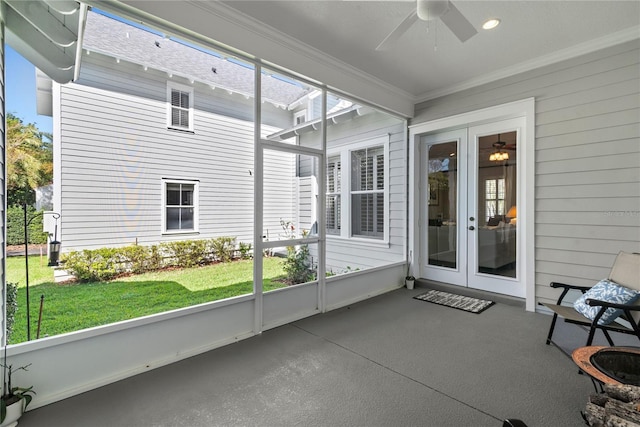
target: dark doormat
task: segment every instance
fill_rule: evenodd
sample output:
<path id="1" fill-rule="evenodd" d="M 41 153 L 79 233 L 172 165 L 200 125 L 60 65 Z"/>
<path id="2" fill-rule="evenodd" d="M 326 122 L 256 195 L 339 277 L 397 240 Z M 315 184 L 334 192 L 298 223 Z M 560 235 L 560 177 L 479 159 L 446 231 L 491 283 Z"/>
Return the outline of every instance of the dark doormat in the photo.
<path id="1" fill-rule="evenodd" d="M 436 290 L 429 290 L 412 298 L 416 299 L 454 308 L 478 314 L 485 310 L 495 303 L 494 301 L 479 299 Z"/>

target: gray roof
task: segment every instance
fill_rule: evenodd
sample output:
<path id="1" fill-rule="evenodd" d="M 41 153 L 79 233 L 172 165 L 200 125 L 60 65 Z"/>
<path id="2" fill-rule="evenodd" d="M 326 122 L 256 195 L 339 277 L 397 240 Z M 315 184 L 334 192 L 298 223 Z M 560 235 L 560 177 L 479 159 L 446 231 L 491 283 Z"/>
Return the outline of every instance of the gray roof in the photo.
<path id="1" fill-rule="evenodd" d="M 95 12 L 88 11 L 83 43 L 84 49 L 162 71 L 247 96 L 253 96 L 254 88 L 254 70 L 251 64 L 242 64 L 238 61 L 225 59 L 205 50 L 186 43 L 165 38 L 148 30 L 106 16 Z M 284 107 L 288 107 L 315 89 L 308 86 L 303 86 L 287 80 L 274 77 L 262 78 L 262 96 L 265 100 Z"/>

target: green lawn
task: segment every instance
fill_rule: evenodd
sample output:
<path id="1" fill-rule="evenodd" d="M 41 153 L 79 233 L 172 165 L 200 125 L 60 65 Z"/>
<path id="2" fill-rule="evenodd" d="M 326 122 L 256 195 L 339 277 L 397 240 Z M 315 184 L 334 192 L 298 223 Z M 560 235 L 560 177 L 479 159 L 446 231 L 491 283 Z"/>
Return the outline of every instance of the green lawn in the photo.
<path id="1" fill-rule="evenodd" d="M 40 337 L 55 335 L 212 301 L 251 293 L 253 288 L 253 260 L 245 260 L 200 267 L 156 272 L 127 277 L 108 282 L 101 282 L 78 284 L 54 284 L 52 269 L 40 265 L 39 256 L 29 256 L 29 282 L 31 322 L 31 338 L 35 340 L 41 294 L 44 298 Z M 19 282 L 18 309 L 10 342 L 15 343 L 26 341 L 26 298 L 24 274 L 24 257 L 9 257 L 7 261 L 7 282 Z M 264 291 L 285 287 L 283 283 L 272 280 L 284 276 L 281 258 L 264 258 Z"/>

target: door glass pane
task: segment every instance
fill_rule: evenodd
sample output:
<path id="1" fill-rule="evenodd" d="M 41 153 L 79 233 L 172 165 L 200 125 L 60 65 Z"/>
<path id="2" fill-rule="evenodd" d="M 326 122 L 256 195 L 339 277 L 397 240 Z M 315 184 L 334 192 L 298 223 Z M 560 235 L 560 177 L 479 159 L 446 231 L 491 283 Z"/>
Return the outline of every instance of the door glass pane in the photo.
<path id="1" fill-rule="evenodd" d="M 457 141 L 431 145 L 428 150 L 428 217 L 428 261 L 430 265 L 457 268 L 457 228 L 456 223 L 458 203 L 457 186 L 458 176 L 457 160 L 458 156 Z"/>
<path id="2" fill-rule="evenodd" d="M 478 231 L 477 256 L 478 272 L 507 277 L 516 277 L 516 232 L 517 210 L 516 202 L 517 150 L 517 133 L 513 132 L 491 135 L 479 138 L 478 181 L 477 191 L 479 227 Z"/>

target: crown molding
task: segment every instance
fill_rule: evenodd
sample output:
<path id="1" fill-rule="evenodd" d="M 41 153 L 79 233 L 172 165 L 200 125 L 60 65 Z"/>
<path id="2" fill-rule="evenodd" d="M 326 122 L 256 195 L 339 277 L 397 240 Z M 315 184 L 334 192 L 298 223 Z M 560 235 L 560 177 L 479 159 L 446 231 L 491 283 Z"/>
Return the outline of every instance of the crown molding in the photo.
<path id="1" fill-rule="evenodd" d="M 635 26 L 614 33 L 545 55 L 532 60 L 523 62 L 503 69 L 497 72 L 488 74 L 474 78 L 458 84 L 425 93 L 415 98 L 415 102 L 419 103 L 458 92 L 519 74 L 566 60 L 603 49 L 635 40 L 640 38 L 640 26 Z"/>

